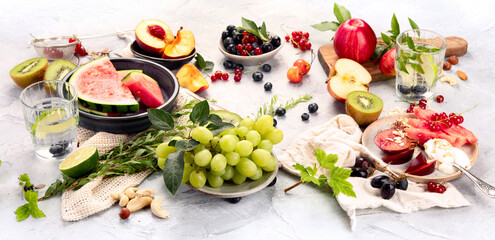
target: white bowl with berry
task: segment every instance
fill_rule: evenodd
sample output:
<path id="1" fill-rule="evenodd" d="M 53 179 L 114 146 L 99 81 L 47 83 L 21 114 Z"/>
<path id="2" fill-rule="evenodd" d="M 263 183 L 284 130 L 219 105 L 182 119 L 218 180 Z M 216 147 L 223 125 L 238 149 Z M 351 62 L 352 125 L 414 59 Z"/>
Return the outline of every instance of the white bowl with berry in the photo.
<path id="1" fill-rule="evenodd" d="M 265 24 L 263 23 L 262 27 L 258 27 L 251 21 L 243 18 L 243 26 L 237 27 L 233 25 L 229 25 L 222 33 L 222 36 L 219 41 L 219 49 L 225 57 L 235 63 L 245 65 L 258 65 L 268 60 L 277 54 L 283 46 L 283 42 L 279 36 L 266 32 Z M 247 20 L 252 24 L 245 24 Z"/>

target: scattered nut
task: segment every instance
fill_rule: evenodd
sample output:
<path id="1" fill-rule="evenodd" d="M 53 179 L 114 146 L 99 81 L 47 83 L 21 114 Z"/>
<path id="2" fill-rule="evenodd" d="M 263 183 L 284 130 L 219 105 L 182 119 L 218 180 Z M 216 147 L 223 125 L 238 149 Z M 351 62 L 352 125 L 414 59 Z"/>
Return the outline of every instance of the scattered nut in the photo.
<path id="1" fill-rule="evenodd" d="M 133 199 L 136 195 L 136 192 L 138 189 L 134 187 L 130 187 L 131 188 L 127 188 L 125 191 L 125 195 L 127 195 L 129 199 Z"/>
<path id="2" fill-rule="evenodd" d="M 121 196 L 121 193 L 113 192 L 115 193 L 111 193 L 110 196 L 115 200 L 120 200 Z"/>
<path id="3" fill-rule="evenodd" d="M 129 200 L 128 196 L 124 194 L 121 194 L 119 204 L 119 206 L 124 207 L 128 204 Z"/>
<path id="4" fill-rule="evenodd" d="M 467 80 L 468 79 L 467 75 L 463 72 L 459 70 L 458 69 L 457 73 L 460 79 L 463 80 Z"/>
<path id="5" fill-rule="evenodd" d="M 444 62 L 443 66 L 443 70 L 447 70 L 446 71 L 451 69 L 452 66 L 450 62 Z"/>
<path id="6" fill-rule="evenodd" d="M 154 215 L 161 218 L 168 218 L 169 214 L 169 213 L 161 208 L 161 204 L 163 203 L 163 199 L 162 199 L 158 197 L 154 199 L 151 204 L 151 210 Z"/>
<path id="7" fill-rule="evenodd" d="M 155 194 L 153 190 L 151 189 L 141 189 L 143 190 L 139 190 L 136 192 L 136 196 L 139 197 L 148 197 L 153 198 Z"/>
<path id="8" fill-rule="evenodd" d="M 43 184 L 38 184 L 40 185 L 35 186 L 35 189 L 41 189 L 45 187 L 47 185 Z"/>
<path id="9" fill-rule="evenodd" d="M 123 207 L 120 213 L 119 214 L 120 218 L 123 219 L 127 219 L 130 215 L 131 212 L 130 212 L 128 208 Z"/>
<path id="10" fill-rule="evenodd" d="M 453 86 L 457 85 L 458 81 L 457 78 L 450 76 L 445 76 L 439 79 L 441 80 L 439 81 L 443 82 L 447 82 L 451 85 Z"/>
<path id="11" fill-rule="evenodd" d="M 141 209 L 151 204 L 152 200 L 152 198 L 148 197 L 139 197 L 133 199 L 128 202 L 127 207 L 131 213 Z"/>
<path id="12" fill-rule="evenodd" d="M 453 65 L 454 65 L 458 64 L 459 60 L 456 56 L 450 56 L 448 60 L 448 62 L 452 64 Z"/>

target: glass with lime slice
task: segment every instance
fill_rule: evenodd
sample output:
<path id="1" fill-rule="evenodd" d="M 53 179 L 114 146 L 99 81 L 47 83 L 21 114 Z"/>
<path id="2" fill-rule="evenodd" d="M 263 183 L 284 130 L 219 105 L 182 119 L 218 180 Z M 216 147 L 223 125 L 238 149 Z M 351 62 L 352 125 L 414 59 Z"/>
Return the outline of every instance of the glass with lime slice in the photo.
<path id="1" fill-rule="evenodd" d="M 61 81 L 49 80 L 51 81 L 41 81 L 33 84 L 27 87 L 21 92 L 20 99 L 22 103 L 25 122 L 27 128 L 31 135 L 36 155 L 43 159 L 62 159 L 73 151 L 76 147 L 77 135 L 77 126 L 79 121 L 76 90 L 70 83 Z"/>
<path id="2" fill-rule="evenodd" d="M 395 68 L 397 73 L 396 78 L 396 93 L 402 99 L 410 101 L 416 101 L 423 98 L 426 99 L 432 97 L 437 80 L 442 68 L 445 55 L 446 45 L 445 39 L 440 35 L 432 31 L 420 29 L 411 29 L 400 34 L 397 38 L 397 50 Z"/>

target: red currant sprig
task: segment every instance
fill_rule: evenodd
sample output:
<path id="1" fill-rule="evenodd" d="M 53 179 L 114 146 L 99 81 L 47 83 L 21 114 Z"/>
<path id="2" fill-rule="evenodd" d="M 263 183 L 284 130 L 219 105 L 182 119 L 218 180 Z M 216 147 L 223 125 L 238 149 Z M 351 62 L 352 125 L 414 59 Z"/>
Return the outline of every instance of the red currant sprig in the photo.
<path id="1" fill-rule="evenodd" d="M 307 32 L 297 31 L 293 31 L 290 36 L 288 33 L 285 37 L 285 39 L 287 42 L 291 41 L 294 48 L 298 48 L 302 51 L 311 50 L 312 45 L 311 44 L 309 41 L 309 33 Z"/>
<path id="2" fill-rule="evenodd" d="M 78 43 L 76 43 L 75 53 L 79 55 L 80 56 L 86 56 L 87 54 L 87 52 L 80 42 Z M 69 43 L 72 43 L 77 41 L 79 39 L 74 35 L 73 37 L 69 39 Z"/>
<path id="3" fill-rule="evenodd" d="M 442 184 L 438 184 L 433 182 L 428 182 L 427 187 L 428 191 L 433 192 L 439 193 L 442 194 L 446 191 L 446 187 Z"/>

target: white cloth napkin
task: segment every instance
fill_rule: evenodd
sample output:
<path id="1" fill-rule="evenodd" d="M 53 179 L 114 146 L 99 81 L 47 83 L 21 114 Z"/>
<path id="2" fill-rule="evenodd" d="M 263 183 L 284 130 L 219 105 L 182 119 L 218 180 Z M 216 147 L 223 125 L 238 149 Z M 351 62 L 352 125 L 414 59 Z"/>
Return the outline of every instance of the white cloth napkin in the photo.
<path id="1" fill-rule="evenodd" d="M 362 133 L 358 125 L 353 118 L 344 114 L 340 114 L 321 125 L 308 130 L 303 133 L 289 145 L 286 151 L 277 157 L 282 167 L 292 174 L 299 175 L 299 171 L 296 170 L 291 166 L 297 163 L 307 166 L 312 166 L 317 162 L 314 152 L 316 148 L 320 148 L 328 154 L 333 153 L 338 155 L 339 159 L 336 165 L 349 168 L 354 165 L 356 156 L 364 156 L 373 159 L 377 159 L 377 156 L 370 152 L 367 148 L 360 144 Z M 447 191 L 442 194 L 428 192 L 426 189 L 426 184 L 420 184 L 409 181 L 408 191 L 396 190 L 394 196 L 388 200 L 383 199 L 380 195 L 380 190 L 371 187 L 370 182 L 373 177 L 383 173 L 376 171 L 374 176 L 367 178 L 351 177 L 347 180 L 352 183 L 356 198 L 346 196 L 342 194 L 337 195 L 336 198 L 340 205 L 347 213 L 350 218 L 351 229 L 355 230 L 356 215 L 360 215 L 360 212 L 367 214 L 374 211 L 378 211 L 378 207 L 384 207 L 400 213 L 408 213 L 419 210 L 435 207 L 449 208 L 467 206 L 470 204 L 455 187 L 449 183 L 445 184 Z M 325 173 L 322 169 L 318 174 Z"/>

